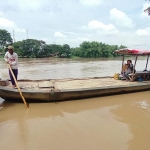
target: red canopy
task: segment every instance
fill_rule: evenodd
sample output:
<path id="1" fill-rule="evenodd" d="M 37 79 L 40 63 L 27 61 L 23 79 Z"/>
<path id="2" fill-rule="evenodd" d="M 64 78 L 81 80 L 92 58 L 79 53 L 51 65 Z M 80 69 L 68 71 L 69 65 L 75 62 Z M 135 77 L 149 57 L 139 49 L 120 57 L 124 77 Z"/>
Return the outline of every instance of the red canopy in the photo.
<path id="1" fill-rule="evenodd" d="M 144 50 L 130 49 L 127 48 L 123 49 L 116 50 L 113 52 L 117 54 L 130 55 L 150 55 L 150 50 Z"/>

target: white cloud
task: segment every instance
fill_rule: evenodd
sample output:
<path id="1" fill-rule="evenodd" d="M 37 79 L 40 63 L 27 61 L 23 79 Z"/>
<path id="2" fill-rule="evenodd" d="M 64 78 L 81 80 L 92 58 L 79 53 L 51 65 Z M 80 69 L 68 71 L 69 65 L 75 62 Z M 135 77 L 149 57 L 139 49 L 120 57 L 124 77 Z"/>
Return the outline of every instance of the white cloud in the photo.
<path id="1" fill-rule="evenodd" d="M 0 16 L 3 16 L 3 12 L 0 12 Z"/>
<path id="2" fill-rule="evenodd" d="M 70 38 L 60 39 L 59 39 L 56 41 L 62 45 L 67 43 L 70 44 L 72 43 L 73 45 L 69 45 L 72 46 L 74 45 L 75 47 L 79 46 L 79 44 L 80 44 L 84 41 L 92 41 L 88 38 L 84 37 L 74 37 L 72 38 L 71 36 Z"/>
<path id="3" fill-rule="evenodd" d="M 89 41 L 89 39 L 87 38 L 78 37 L 77 40 L 80 41 Z"/>
<path id="4" fill-rule="evenodd" d="M 14 22 L 11 21 L 4 18 L 0 18 L 0 27 L 2 27 L 13 28 L 15 26 Z"/>
<path id="5" fill-rule="evenodd" d="M 81 4 L 89 6 L 96 6 L 101 4 L 103 0 L 79 0 Z"/>
<path id="6" fill-rule="evenodd" d="M 149 17 L 147 12 L 144 12 L 144 10 L 148 8 L 149 6 L 150 8 L 150 4 L 148 3 L 147 3 L 143 4 L 143 6 L 142 11 L 140 16 L 142 17 L 140 18 L 150 18 L 150 17 Z"/>
<path id="7" fill-rule="evenodd" d="M 58 44 L 62 44 L 67 43 L 71 46 L 78 46 L 83 41 L 95 41 L 102 42 L 110 44 L 136 45 L 149 42 L 149 30 L 145 30 L 148 24 L 149 19 L 140 19 L 137 15 L 143 13 L 146 17 L 150 19 L 150 16 L 143 12 L 149 5 L 144 3 L 146 1 L 137 2 L 134 0 L 132 2 L 128 1 L 120 0 L 121 1 L 114 0 L 107 3 L 103 0 L 64 0 L 25 0 L 5 0 L 1 1 L 0 10 L 0 28 L 8 31 L 12 34 L 13 28 L 15 31 L 15 39 L 19 40 L 26 39 L 26 33 L 25 35 L 26 30 L 20 28 L 28 29 L 29 33 L 29 38 L 42 39 L 48 43 L 53 43 L 54 41 Z M 125 28 L 133 25 L 133 20 L 136 25 L 136 28 L 130 30 Z M 110 16 L 112 20 L 109 22 Z M 131 14 L 132 18 L 128 15 Z M 79 27 L 81 27 L 79 31 Z M 145 38 L 143 38 L 145 34 Z"/>
<path id="8" fill-rule="evenodd" d="M 115 21 L 118 26 L 127 27 L 134 27 L 134 25 L 132 19 L 128 17 L 125 13 L 121 11 L 116 9 L 117 8 L 114 8 L 110 10 L 110 16 L 111 20 L 115 20 Z"/>
<path id="9" fill-rule="evenodd" d="M 111 31 L 97 31 L 97 34 L 100 34 L 98 35 L 102 34 L 111 35 L 115 35 L 119 33 L 119 31 L 117 30 L 113 30 Z"/>
<path id="10" fill-rule="evenodd" d="M 69 32 L 63 31 L 64 33 L 72 35 L 76 35 L 78 33 L 73 32 Z"/>
<path id="11" fill-rule="evenodd" d="M 40 8 L 40 1 L 36 0 L 31 0 L 33 1 L 29 0 L 23 0 L 19 1 L 19 7 L 23 10 L 27 10 L 25 9 L 32 10 L 36 10 Z"/>
<path id="12" fill-rule="evenodd" d="M 105 25 L 107 24 L 103 24 L 103 23 L 96 20 L 94 20 L 88 23 L 88 27 L 91 29 L 98 29 L 111 30 L 115 28 L 115 26 L 111 24 Z"/>
<path id="13" fill-rule="evenodd" d="M 62 38 L 66 38 L 66 36 L 60 32 L 55 32 L 54 35 L 56 37 Z"/>
<path id="14" fill-rule="evenodd" d="M 148 28 L 142 29 L 138 29 L 136 32 L 137 35 L 140 36 L 146 36 L 150 35 L 150 27 Z"/>
<path id="15" fill-rule="evenodd" d="M 41 40 L 46 41 L 46 42 L 50 40 L 51 39 L 46 38 L 42 38 Z"/>
<path id="16" fill-rule="evenodd" d="M 90 29 L 86 26 L 79 26 L 81 27 L 77 27 L 77 29 L 82 30 L 88 30 Z"/>
<path id="17" fill-rule="evenodd" d="M 92 20 L 94 21 L 90 21 L 88 24 L 88 29 L 94 29 L 98 31 L 98 32 L 101 31 L 102 31 L 107 34 L 117 34 L 118 32 L 118 31 L 114 25 L 112 24 L 105 24 L 96 20 Z"/>
<path id="18" fill-rule="evenodd" d="M 14 27 L 14 30 L 17 32 L 26 32 L 26 30 L 25 29 L 21 29 L 17 27 Z"/>
<path id="19" fill-rule="evenodd" d="M 14 22 L 7 19 L 1 17 L 0 20 L 0 27 L 6 29 L 13 29 L 18 32 L 26 32 L 25 29 L 20 29 L 18 26 L 17 28 L 17 24 L 16 26 Z"/>

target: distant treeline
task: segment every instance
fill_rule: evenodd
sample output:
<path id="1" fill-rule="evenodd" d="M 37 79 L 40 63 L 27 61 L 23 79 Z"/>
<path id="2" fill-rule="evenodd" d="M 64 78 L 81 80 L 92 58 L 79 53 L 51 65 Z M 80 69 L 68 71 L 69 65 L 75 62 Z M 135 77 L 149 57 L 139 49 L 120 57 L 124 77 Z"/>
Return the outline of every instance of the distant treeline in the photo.
<path id="1" fill-rule="evenodd" d="M 114 45 L 110 45 L 100 42 L 94 42 L 96 41 L 91 42 L 83 41 L 85 42 L 81 43 L 79 47 L 73 48 L 69 48 L 71 47 L 67 44 L 62 45 L 56 44 L 46 44 L 46 42 L 40 40 L 32 39 L 28 39 L 12 43 L 14 42 L 11 41 L 13 41 L 11 37 L 9 32 L 5 30 L 0 30 L 0 53 L 4 53 L 6 51 L 6 47 L 9 45 L 13 45 L 16 53 L 21 57 L 30 57 L 34 58 L 45 57 L 58 57 L 62 58 L 81 57 L 88 58 L 107 57 L 116 57 L 117 55 L 113 53 L 114 51 L 120 48 L 125 48 L 125 46 L 121 45 L 122 46 Z"/>

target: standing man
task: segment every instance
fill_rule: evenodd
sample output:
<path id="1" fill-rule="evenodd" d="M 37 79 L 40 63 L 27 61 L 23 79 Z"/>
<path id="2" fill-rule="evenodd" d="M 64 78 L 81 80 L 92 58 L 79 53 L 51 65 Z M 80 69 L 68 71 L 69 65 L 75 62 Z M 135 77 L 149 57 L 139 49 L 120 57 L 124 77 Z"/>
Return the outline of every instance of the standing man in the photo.
<path id="1" fill-rule="evenodd" d="M 18 56 L 14 51 L 14 47 L 12 46 L 8 46 L 7 50 L 8 48 L 8 50 L 5 55 L 4 57 L 5 61 L 9 64 L 13 72 L 16 79 L 17 81 L 18 71 Z M 11 81 L 12 84 L 15 89 L 16 85 L 12 75 L 9 69 L 9 74 Z"/>

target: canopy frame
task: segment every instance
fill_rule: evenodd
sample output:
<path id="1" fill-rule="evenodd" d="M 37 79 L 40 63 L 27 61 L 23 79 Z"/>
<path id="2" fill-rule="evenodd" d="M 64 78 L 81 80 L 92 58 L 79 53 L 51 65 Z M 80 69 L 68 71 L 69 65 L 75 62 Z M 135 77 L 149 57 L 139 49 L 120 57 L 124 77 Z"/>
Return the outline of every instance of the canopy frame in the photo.
<path id="1" fill-rule="evenodd" d="M 147 55 L 146 65 L 144 70 L 142 71 L 147 71 L 148 61 L 149 63 L 149 57 L 150 55 Z M 121 73 L 123 70 L 123 68 L 125 57 L 126 56 L 122 55 L 122 64 Z M 138 56 L 139 56 L 141 55 L 136 55 L 134 65 L 133 72 L 134 74 L 134 69 L 135 69 Z"/>

